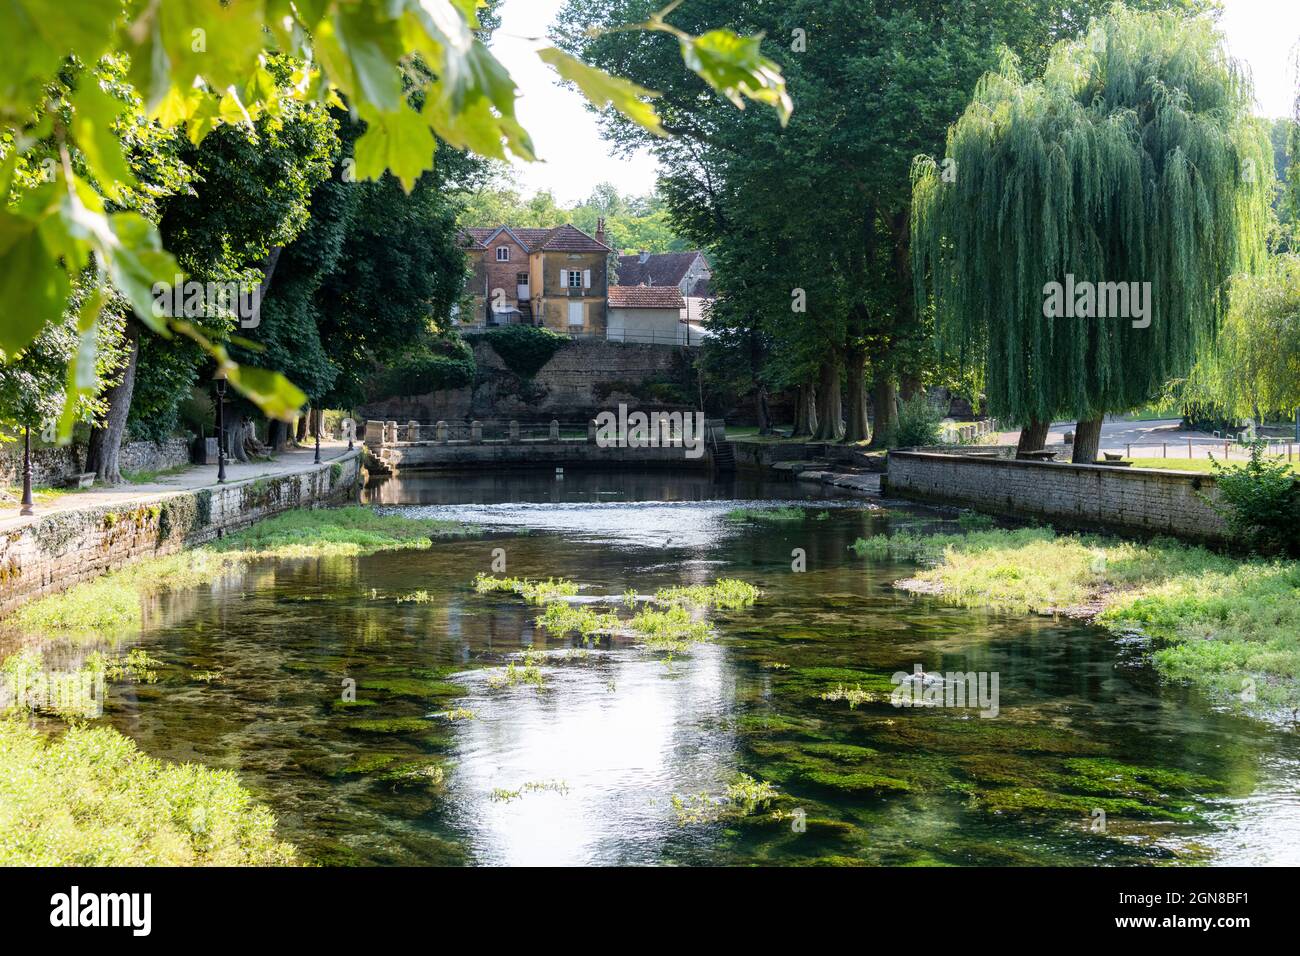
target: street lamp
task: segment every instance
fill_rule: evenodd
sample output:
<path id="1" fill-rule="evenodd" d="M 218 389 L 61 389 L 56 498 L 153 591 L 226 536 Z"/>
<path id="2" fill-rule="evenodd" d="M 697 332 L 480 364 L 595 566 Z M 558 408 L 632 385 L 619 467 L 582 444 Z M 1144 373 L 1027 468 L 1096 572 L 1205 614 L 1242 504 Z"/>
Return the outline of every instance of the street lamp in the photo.
<path id="1" fill-rule="evenodd" d="M 224 484 L 226 480 L 226 472 L 224 446 L 225 437 L 224 432 L 224 402 L 228 378 L 227 372 L 224 366 L 219 366 L 213 377 L 218 399 L 218 484 Z"/>
<path id="2" fill-rule="evenodd" d="M 318 465 L 322 463 L 321 454 L 321 438 L 320 434 L 323 421 L 323 414 L 314 409 L 311 412 L 315 437 L 315 458 L 314 463 Z"/>
<path id="3" fill-rule="evenodd" d="M 30 441 L 30 425 L 24 425 L 24 455 L 23 478 L 23 491 L 20 512 L 20 516 L 30 516 L 34 514 L 34 506 L 32 490 L 31 456 Z"/>

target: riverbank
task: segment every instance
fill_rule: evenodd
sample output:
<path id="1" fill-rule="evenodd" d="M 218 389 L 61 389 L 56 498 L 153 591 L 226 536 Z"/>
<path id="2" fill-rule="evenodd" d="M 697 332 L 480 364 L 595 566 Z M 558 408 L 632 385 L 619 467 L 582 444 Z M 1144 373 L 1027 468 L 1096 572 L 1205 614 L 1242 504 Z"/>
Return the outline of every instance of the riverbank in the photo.
<path id="1" fill-rule="evenodd" d="M 362 476 L 360 453 L 336 444 L 317 465 L 312 451 L 290 452 L 270 461 L 230 467 L 227 483 L 216 483 L 216 468 L 194 468 L 150 485 L 128 485 L 59 497 L 33 517 L 8 516 L 0 519 L 0 615 L 8 615 L 31 600 L 55 594 L 147 558 L 166 557 L 235 532 L 263 519 L 292 510 L 336 504 L 356 499 Z"/>
<path id="2" fill-rule="evenodd" d="M 296 848 L 275 838 L 275 817 L 246 790 L 234 774 L 189 764 L 171 764 L 142 754 L 131 740 L 111 728 L 74 725 L 51 738 L 24 723 L 24 716 L 53 716 L 11 687 L 11 711 L 0 715 L 0 865 L 241 865 L 289 865 L 297 862 Z M 145 560 L 24 607 L 6 623 L 29 638 L 128 636 L 142 626 L 146 599 L 163 591 L 197 586 L 254 559 L 365 555 L 386 551 L 430 547 L 435 539 L 465 535 L 461 524 L 377 514 L 365 507 L 289 512 L 183 554 Z M 10 680 L 28 659 L 43 671 L 39 645 L 0 664 L 0 679 Z"/>
<path id="3" fill-rule="evenodd" d="M 928 567 L 895 586 L 913 593 L 932 594 L 963 605 L 1017 613 L 1057 615 L 1093 621 L 1120 635 L 1141 635 L 1151 641 L 1154 664 L 1165 679 L 1192 682 L 1233 707 L 1260 716 L 1292 716 L 1300 706 L 1300 562 L 1241 560 L 1163 538 L 1144 543 L 1094 535 L 1062 535 L 1046 528 L 1011 530 L 980 530 L 954 535 L 923 535 L 906 532 L 860 540 L 853 546 L 858 555 L 877 560 L 917 560 Z"/>

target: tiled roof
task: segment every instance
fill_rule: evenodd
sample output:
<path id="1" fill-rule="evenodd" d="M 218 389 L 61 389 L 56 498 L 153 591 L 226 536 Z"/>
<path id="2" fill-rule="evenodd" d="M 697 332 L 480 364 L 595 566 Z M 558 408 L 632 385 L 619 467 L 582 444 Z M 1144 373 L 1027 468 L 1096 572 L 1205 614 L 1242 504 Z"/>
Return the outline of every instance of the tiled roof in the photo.
<path id="1" fill-rule="evenodd" d="M 504 228 L 508 230 L 528 252 L 547 251 L 570 252 L 612 252 L 611 248 L 571 225 L 567 224 L 551 229 L 495 227 L 473 227 L 464 231 L 473 242 L 472 248 L 486 248 L 486 243 Z"/>
<path id="2" fill-rule="evenodd" d="M 672 285 L 658 286 L 636 286 L 618 285 L 608 287 L 608 305 L 612 308 L 652 308 L 680 310 L 685 307 L 685 302 L 678 288 Z"/>
<path id="3" fill-rule="evenodd" d="M 710 278 L 701 278 L 696 281 L 693 287 L 688 294 L 693 298 L 709 299 L 714 297 Z"/>
<path id="4" fill-rule="evenodd" d="M 655 254 L 648 256 L 647 261 L 642 263 L 639 255 L 619 256 L 618 283 L 624 286 L 642 285 L 661 286 L 675 286 L 679 285 L 700 253 L 696 251 L 688 252 Z"/>

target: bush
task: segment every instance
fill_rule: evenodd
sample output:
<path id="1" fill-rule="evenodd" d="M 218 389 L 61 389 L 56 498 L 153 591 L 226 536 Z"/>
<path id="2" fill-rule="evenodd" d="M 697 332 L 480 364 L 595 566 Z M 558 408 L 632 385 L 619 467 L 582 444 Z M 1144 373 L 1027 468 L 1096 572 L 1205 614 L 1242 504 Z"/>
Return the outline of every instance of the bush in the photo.
<path id="1" fill-rule="evenodd" d="M 1211 504 L 1224 517 L 1235 540 L 1245 547 L 1264 555 L 1289 554 L 1300 558 L 1300 489 L 1288 462 L 1279 459 L 1271 460 L 1263 456 L 1263 442 L 1252 443 L 1250 461 L 1243 466 L 1229 467 L 1211 459 L 1222 504 Z"/>
<path id="2" fill-rule="evenodd" d="M 887 440 L 888 447 L 900 447 L 905 448 L 940 444 L 941 439 L 941 423 L 943 419 L 942 411 L 930 401 L 926 393 L 922 392 L 902 402 L 897 422 Z"/>
<path id="3" fill-rule="evenodd" d="M 383 371 L 376 382 L 373 399 L 382 399 L 397 396 L 421 395 L 443 390 L 467 387 L 473 384 L 477 369 L 472 357 L 468 359 L 437 355 L 422 349 L 402 357 L 398 363 Z"/>
<path id="4" fill-rule="evenodd" d="M 511 371 L 522 378 L 531 378 L 562 348 L 570 343 L 568 337 L 548 329 L 530 326 L 517 325 L 491 330 L 485 334 L 484 338 L 498 354 Z"/>

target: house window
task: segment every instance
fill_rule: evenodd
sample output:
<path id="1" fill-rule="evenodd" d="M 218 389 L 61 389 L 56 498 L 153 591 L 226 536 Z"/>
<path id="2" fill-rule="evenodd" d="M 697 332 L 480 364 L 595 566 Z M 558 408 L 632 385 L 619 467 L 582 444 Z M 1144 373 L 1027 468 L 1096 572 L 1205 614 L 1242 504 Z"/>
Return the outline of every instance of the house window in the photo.
<path id="1" fill-rule="evenodd" d="M 510 261 L 510 247 L 502 246 L 496 248 L 496 261 L 501 262 L 506 262 Z"/>
<path id="2" fill-rule="evenodd" d="M 526 273 L 517 273 L 517 285 L 522 286 L 527 286 L 529 283 L 529 275 Z"/>
<path id="3" fill-rule="evenodd" d="M 583 272 L 576 270 L 572 270 L 568 272 L 568 287 L 572 289 L 579 289 L 583 288 Z"/>

